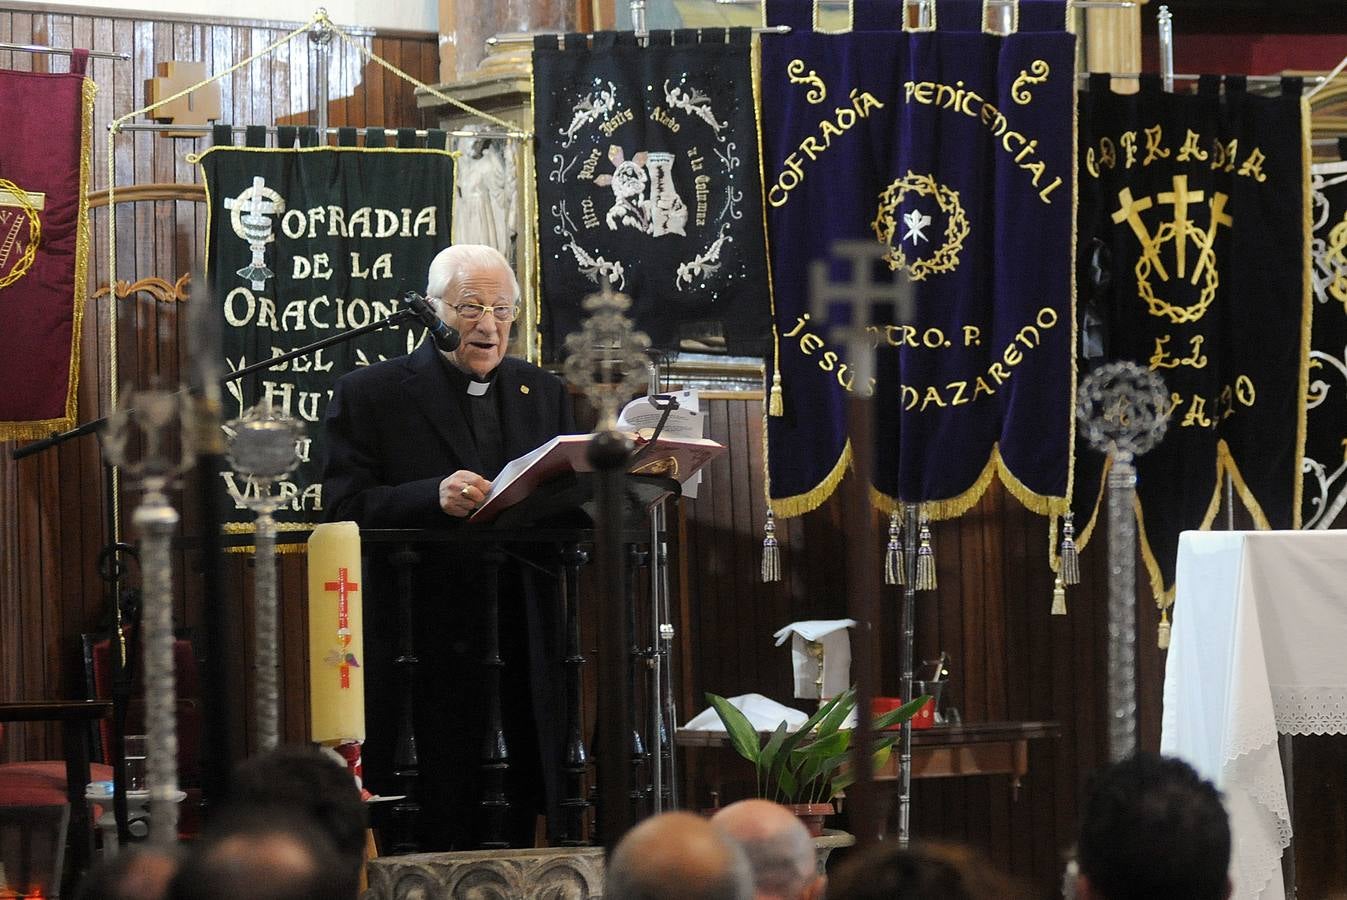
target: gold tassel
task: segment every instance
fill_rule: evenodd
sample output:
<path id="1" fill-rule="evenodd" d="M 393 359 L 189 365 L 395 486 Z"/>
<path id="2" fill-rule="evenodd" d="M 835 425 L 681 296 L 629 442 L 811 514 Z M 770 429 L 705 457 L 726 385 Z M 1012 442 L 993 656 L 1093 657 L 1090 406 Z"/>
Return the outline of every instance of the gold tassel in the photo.
<path id="1" fill-rule="evenodd" d="M 780 373 L 777 371 L 773 373 L 772 384 L 769 392 L 768 415 L 778 417 L 784 415 L 784 406 Z"/>
<path id="2" fill-rule="evenodd" d="M 1167 609 L 1162 609 L 1161 614 L 1161 620 L 1158 627 L 1158 636 L 1157 645 L 1159 649 L 1166 650 L 1170 647 L 1171 626 L 1167 614 Z"/>
<path id="3" fill-rule="evenodd" d="M 885 564 L 885 583 L 889 585 L 905 585 L 905 566 L 900 517 L 895 509 L 890 515 L 888 534 L 889 538 L 886 549 Z"/>
<path id="4" fill-rule="evenodd" d="M 1061 580 L 1064 585 L 1075 585 L 1080 583 L 1080 574 L 1078 550 L 1074 540 L 1074 533 L 1073 515 L 1070 511 L 1063 516 L 1063 536 L 1061 544 Z"/>
<path id="5" fill-rule="evenodd" d="M 919 532 L 919 544 L 917 554 L 916 577 L 915 589 L 923 591 L 935 590 L 937 586 L 936 568 L 932 543 L 932 534 L 926 515 L 922 514 Z"/>
<path id="6" fill-rule="evenodd" d="M 1055 579 L 1052 597 L 1051 615 L 1058 616 L 1063 616 L 1067 614 L 1065 585 L 1062 575 L 1058 574 Z"/>
<path id="7" fill-rule="evenodd" d="M 775 536 L 774 514 L 769 508 L 767 512 L 761 569 L 761 578 L 764 583 L 777 582 L 782 581 L 779 544 Z"/>

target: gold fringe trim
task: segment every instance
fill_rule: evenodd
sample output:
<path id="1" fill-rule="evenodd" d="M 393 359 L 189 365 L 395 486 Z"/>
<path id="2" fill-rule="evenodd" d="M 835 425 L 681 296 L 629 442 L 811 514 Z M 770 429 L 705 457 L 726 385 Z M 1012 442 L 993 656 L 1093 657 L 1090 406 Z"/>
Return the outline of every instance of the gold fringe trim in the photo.
<path id="1" fill-rule="evenodd" d="M 228 522 L 221 525 L 221 534 L 226 535 L 251 535 L 256 533 L 255 523 Z M 278 555 L 307 553 L 307 541 L 291 543 L 277 543 L 275 549 Z M 279 522 L 275 525 L 277 533 L 290 532 L 310 532 L 315 528 L 313 524 Z M 224 552 L 230 554 L 255 554 L 256 548 L 250 545 L 241 545 L 222 548 Z"/>
<path id="2" fill-rule="evenodd" d="M 784 498 L 776 499 L 770 498 L 770 485 L 768 502 L 773 514 L 779 518 L 789 518 L 799 516 L 816 509 L 829 499 L 840 484 L 850 467 L 852 456 L 851 442 L 847 440 L 838 459 L 832 468 L 817 486 L 803 493 Z M 764 443 L 766 443 L 766 429 L 764 429 Z"/>
<path id="3" fill-rule="evenodd" d="M 1108 476 L 1111 471 L 1112 463 L 1111 458 L 1105 458 L 1104 464 L 1101 473 L 1094 503 L 1088 520 L 1084 527 L 1078 531 L 1076 542 L 1078 550 L 1084 549 L 1091 537 L 1098 521 L 1099 513 L 1104 504 L 1104 499 Z"/>
<path id="4" fill-rule="evenodd" d="M 1221 462 L 1225 470 L 1226 476 L 1230 478 L 1235 492 L 1240 498 L 1253 519 L 1258 529 L 1271 531 L 1273 527 L 1253 493 L 1246 483 L 1238 466 L 1223 440 L 1218 445 Z M 1296 455 L 1297 460 L 1303 457 L 1303 452 Z M 1298 519 L 1292 527 L 1299 527 Z"/>
<path id="5" fill-rule="evenodd" d="M 94 101 L 98 88 L 92 78 L 84 77 L 81 86 L 81 143 L 72 303 L 72 329 L 66 400 L 63 415 L 59 418 L 21 422 L 0 422 L 0 440 L 33 440 L 46 438 L 54 432 L 72 429 L 77 416 L 83 321 L 88 292 L 87 288 L 90 227 L 88 197 L 92 164 L 92 125 Z"/>
<path id="6" fill-rule="evenodd" d="M 1166 590 L 1162 573 L 1149 541 L 1146 530 L 1143 510 L 1139 495 L 1134 494 L 1132 504 L 1137 526 L 1137 535 L 1145 569 L 1149 579 L 1151 588 L 1156 604 L 1162 611 L 1172 606 L 1174 601 L 1174 590 L 1173 585 Z M 1209 520 L 1200 527 L 1205 531 L 1210 524 Z"/>
<path id="7" fill-rule="evenodd" d="M 1299 377 L 1299 398 L 1308 397 L 1313 302 L 1312 289 L 1313 265 L 1311 238 L 1312 232 L 1312 192 L 1311 185 L 1312 143 L 1311 112 L 1309 100 L 1303 96 L 1300 101 L 1302 164 L 1302 221 L 1303 225 L 1302 260 L 1302 341 Z M 1297 442 L 1292 460 L 1293 466 L 1291 474 L 1293 486 L 1291 529 L 1301 528 L 1304 481 L 1299 467 L 1304 457 L 1307 429 L 1308 407 L 1302 398 L 1296 405 L 1298 418 L 1297 427 Z"/>
<path id="8" fill-rule="evenodd" d="M 77 216 L 71 356 L 67 408 L 67 415 L 72 427 L 76 418 L 82 342 L 82 328 L 86 303 L 91 231 L 88 198 L 92 180 L 93 124 L 94 104 L 98 88 L 93 79 L 85 77 L 82 86 L 82 120 L 79 188 L 79 203 Z"/>
<path id="9" fill-rule="evenodd" d="M 1062 515 L 1069 509 L 1069 498 L 1043 495 L 1034 492 L 1012 473 L 1002 457 L 997 443 L 993 447 L 984 468 L 972 485 L 955 497 L 941 500 L 922 501 L 922 507 L 934 521 L 956 518 L 976 506 L 997 476 L 1008 492 L 1026 508 L 1041 515 Z M 902 509 L 903 501 L 870 487 L 871 505 L 888 514 Z"/>

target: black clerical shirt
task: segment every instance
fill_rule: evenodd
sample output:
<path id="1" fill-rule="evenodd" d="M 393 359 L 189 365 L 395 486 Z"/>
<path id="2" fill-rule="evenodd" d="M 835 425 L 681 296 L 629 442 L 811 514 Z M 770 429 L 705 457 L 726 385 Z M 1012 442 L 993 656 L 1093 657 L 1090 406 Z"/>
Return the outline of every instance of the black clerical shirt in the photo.
<path id="1" fill-rule="evenodd" d="M 493 480 L 509 460 L 505 458 L 499 399 L 499 392 L 495 390 L 494 372 L 484 381 L 462 371 L 441 355 L 441 360 L 445 368 L 464 419 L 468 424 L 484 468 L 479 474 L 489 480 Z"/>

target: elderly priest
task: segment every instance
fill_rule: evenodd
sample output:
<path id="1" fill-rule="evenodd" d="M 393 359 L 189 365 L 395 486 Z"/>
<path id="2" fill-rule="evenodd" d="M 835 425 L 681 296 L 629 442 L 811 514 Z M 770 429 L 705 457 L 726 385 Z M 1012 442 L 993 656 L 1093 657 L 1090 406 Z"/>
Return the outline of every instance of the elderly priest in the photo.
<path id="1" fill-rule="evenodd" d="M 462 333 L 458 349 L 445 353 L 427 338 L 413 353 L 351 372 L 337 381 L 326 419 L 329 452 L 322 483 L 328 520 L 355 520 L 364 528 L 458 528 L 482 501 L 503 464 L 572 429 L 570 405 L 561 381 L 541 369 L 505 353 L 520 297 L 517 281 L 505 258 L 494 248 L 459 244 L 441 251 L 431 263 L 426 294 L 442 320 Z M 422 849 L 474 849 L 484 840 L 480 770 L 485 729 L 482 544 L 424 545 L 416 579 L 414 630 L 418 658 L 413 709 L 419 757 Z M 499 598 L 502 704 L 510 767 L 505 790 L 512 806 L 503 837 L 513 846 L 531 846 L 538 813 L 555 808 L 558 788 L 555 760 L 561 746 L 555 711 L 561 709 L 561 674 L 552 605 L 543 601 L 555 588 L 528 567 L 506 565 L 500 569 Z M 397 705 L 392 661 L 396 646 L 396 607 L 391 573 L 386 568 L 371 573 L 385 591 L 372 596 L 366 617 L 366 649 L 370 659 L 369 740 L 365 749 L 366 779 L 374 790 L 390 794 Z"/>

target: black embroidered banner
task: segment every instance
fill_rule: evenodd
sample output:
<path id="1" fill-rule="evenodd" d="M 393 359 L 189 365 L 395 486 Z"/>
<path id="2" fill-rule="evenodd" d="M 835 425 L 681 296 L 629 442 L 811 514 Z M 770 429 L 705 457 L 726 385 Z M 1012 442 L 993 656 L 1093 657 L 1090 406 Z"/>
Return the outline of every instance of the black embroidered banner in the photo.
<path id="1" fill-rule="evenodd" d="M 454 172 L 452 155 L 441 149 L 326 147 L 302 149 L 270 149 L 215 146 L 202 154 L 200 163 L 208 196 L 209 220 L 207 239 L 208 276 L 221 317 L 226 373 L 393 314 L 406 291 L 424 292 L 429 262 L 449 241 Z M 325 450 L 321 424 L 334 381 L 351 369 L 410 352 L 424 337 L 424 328 L 401 326 L 376 331 L 232 383 L 223 391 L 226 418 L 238 416 L 260 400 L 269 400 L 277 411 L 304 422 L 308 436 L 301 449 L 301 467 L 272 491 L 285 501 L 275 516 L 282 526 L 310 524 L 321 519 L 321 470 Z M 221 473 L 233 517 L 250 524 L 244 500 L 258 489 L 232 472 Z"/>
<path id="2" fill-rule="evenodd" d="M 1313 165 L 1311 225 L 1313 310 L 1307 413 L 1302 516 L 1304 528 L 1331 527 L 1347 504 L 1347 161 Z"/>
<path id="3" fill-rule="evenodd" d="M 0 104 L 9 138 L 0 143 L 0 323 L 0 440 L 41 438 L 75 425 L 81 325 L 85 303 L 89 236 L 87 205 L 91 154 L 90 131 L 96 86 L 85 74 L 88 51 L 75 50 L 69 73 L 46 73 L 0 70 Z"/>
<path id="4" fill-rule="evenodd" d="M 1162 375 L 1170 396 L 1170 423 L 1162 444 L 1138 459 L 1138 515 L 1143 554 L 1155 595 L 1163 608 L 1171 600 L 1179 532 L 1211 526 L 1220 507 L 1227 477 L 1259 527 L 1292 528 L 1298 524 L 1308 326 L 1306 149 L 1300 81 L 1287 79 L 1278 97 L 1250 96 L 1240 78 L 1203 77 L 1196 95 L 1164 94 L 1157 78 L 1144 79 L 1138 94 L 1113 94 L 1106 77 L 1095 77 L 1080 101 L 1080 271 L 1099 270 L 1081 286 L 1087 333 L 1094 336 L 1084 366 L 1110 360 L 1132 360 Z M 1102 489 L 1102 456 L 1079 449 L 1075 507 L 1079 517 L 1094 517 Z M 1081 544 L 1089 540 L 1093 522 L 1081 532 Z"/>
<path id="5" fill-rule="evenodd" d="M 757 129 L 752 92 L 749 29 L 707 31 L 651 32 L 648 47 L 637 46 L 631 33 L 595 34 L 591 50 L 583 35 L 566 35 L 564 50 L 553 35 L 536 37 L 533 58 L 535 122 L 544 358 L 557 360 L 566 335 L 578 329 L 584 318 L 581 301 L 607 281 L 634 300 L 628 315 L 662 349 L 761 355 L 769 328 Z"/>
<path id="6" fill-rule="evenodd" d="M 774 293 L 775 352 L 767 367 L 772 384 L 768 421 L 770 502 L 777 515 L 798 515 L 822 504 L 842 479 L 851 453 L 842 410 L 848 390 L 874 394 L 877 444 L 874 482 L 880 506 L 920 501 L 935 518 L 955 516 L 974 505 L 997 472 L 1017 498 L 1039 512 L 1065 510 L 1072 452 L 1074 37 L 1065 31 L 1063 3 L 1019 3 L 1019 31 L 1005 36 L 982 32 L 984 3 L 937 2 L 934 32 L 898 31 L 903 4 L 857 4 L 853 33 L 812 33 L 812 3 L 768 2 L 768 23 L 792 26 L 789 35 L 762 37 L 762 97 L 766 196 Z M 915 281 L 915 321 L 871 327 L 880 352 L 875 383 L 859 385 L 844 351 L 808 313 L 810 264 L 830 257 L 834 241 L 866 238 L 888 245 L 888 263 Z"/>

